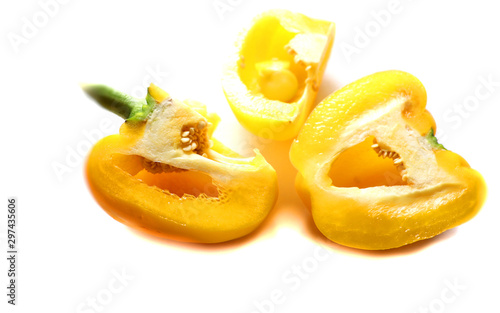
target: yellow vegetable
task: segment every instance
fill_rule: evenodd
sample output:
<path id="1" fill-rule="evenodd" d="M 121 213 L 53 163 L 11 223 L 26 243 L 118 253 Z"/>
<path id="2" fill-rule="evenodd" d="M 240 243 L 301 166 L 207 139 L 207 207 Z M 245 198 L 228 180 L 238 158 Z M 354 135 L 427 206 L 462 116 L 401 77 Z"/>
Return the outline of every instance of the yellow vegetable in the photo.
<path id="1" fill-rule="evenodd" d="M 393 248 L 431 237 L 466 222 L 476 215 L 485 200 L 486 186 L 481 175 L 470 167 L 464 159 L 440 145 L 434 136 L 436 127 L 433 118 L 426 109 L 426 93 L 422 84 L 412 75 L 398 71 L 387 71 L 368 76 L 348 85 L 324 99 L 312 112 L 291 148 L 290 159 L 299 172 L 296 182 L 297 190 L 311 210 L 314 221 L 319 230 L 330 240 L 347 246 L 365 249 L 386 249 Z"/>
<path id="2" fill-rule="evenodd" d="M 278 191 L 276 173 L 256 149 L 256 157 L 243 158 L 211 137 L 219 119 L 217 115 L 207 113 L 205 106 L 198 102 L 173 100 L 167 93 L 152 84 L 149 88 L 146 100 L 136 99 L 101 85 L 90 85 L 83 87 L 99 104 L 127 119 L 120 129 L 120 134 L 109 136 L 98 142 L 92 149 L 88 158 L 86 170 L 89 185 L 93 195 L 105 211 L 116 220 L 129 226 L 160 236 L 178 240 L 211 243 L 231 240 L 249 234 L 262 222 L 274 205 Z"/>
<path id="3" fill-rule="evenodd" d="M 222 82 L 224 91 L 231 108 L 241 124 L 254 134 L 272 139 L 283 140 L 295 137 L 310 111 L 314 102 L 333 43 L 335 27 L 333 23 L 310 18 L 300 14 L 282 10 L 272 10 L 263 13 L 255 18 L 251 27 L 240 35 L 224 69 Z"/>

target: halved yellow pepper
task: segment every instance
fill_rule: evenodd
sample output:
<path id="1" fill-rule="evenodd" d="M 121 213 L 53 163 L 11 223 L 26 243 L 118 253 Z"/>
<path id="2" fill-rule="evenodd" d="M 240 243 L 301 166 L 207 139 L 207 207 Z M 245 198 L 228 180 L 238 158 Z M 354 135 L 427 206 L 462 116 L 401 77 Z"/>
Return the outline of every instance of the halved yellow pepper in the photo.
<path id="1" fill-rule="evenodd" d="M 120 134 L 106 137 L 97 143 L 91 151 L 87 161 L 86 170 L 89 185 L 93 195 L 105 211 L 115 219 L 129 226 L 160 236 L 183 241 L 213 243 L 231 240 L 252 232 L 265 218 L 275 203 L 278 191 L 276 173 L 256 149 L 256 157 L 243 158 L 211 137 L 219 118 L 216 114 L 207 114 L 205 106 L 197 102 L 176 100 L 154 85 L 149 86 L 147 101 L 138 100 L 101 85 L 90 85 L 83 88 L 96 100 L 105 107 L 127 119 L 120 129 Z"/>
<path id="2" fill-rule="evenodd" d="M 314 221 L 319 230 L 329 239 L 343 245 L 364 249 L 387 249 L 401 246 L 434 236 L 469 220 L 476 215 L 483 203 L 486 195 L 486 185 L 481 175 L 470 167 L 464 159 L 437 143 L 434 133 L 436 128 L 434 120 L 426 108 L 426 93 L 422 84 L 412 75 L 398 71 L 387 71 L 368 76 L 350 84 L 324 99 L 312 112 L 291 148 L 290 159 L 299 172 L 296 181 L 297 190 L 307 205 L 311 208 Z"/>
<path id="3" fill-rule="evenodd" d="M 310 111 L 314 102 L 333 43 L 335 28 L 333 23 L 310 18 L 300 14 L 282 10 L 270 10 L 256 17 L 251 27 L 240 35 L 224 69 L 222 82 L 224 91 L 231 108 L 239 121 L 246 129 L 259 136 L 279 140 L 285 140 L 295 137 Z"/>

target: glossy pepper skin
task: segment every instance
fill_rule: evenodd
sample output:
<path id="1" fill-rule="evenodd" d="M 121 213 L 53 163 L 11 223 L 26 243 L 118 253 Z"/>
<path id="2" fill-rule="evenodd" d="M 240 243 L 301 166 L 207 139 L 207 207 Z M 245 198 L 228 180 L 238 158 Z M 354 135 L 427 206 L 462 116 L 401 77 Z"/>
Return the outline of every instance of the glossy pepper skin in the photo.
<path id="1" fill-rule="evenodd" d="M 324 73 L 334 40 L 335 24 L 331 22 L 315 19 L 285 10 L 269 10 L 258 15 L 253 21 L 251 26 L 240 34 L 223 68 L 222 81 L 223 89 L 229 104 L 240 124 L 255 135 L 276 140 L 286 140 L 295 137 L 311 110 Z"/>
<path id="2" fill-rule="evenodd" d="M 327 97 L 314 109 L 291 148 L 290 157 L 293 164 L 299 172 L 296 181 L 297 190 L 311 211 L 316 226 L 329 239 L 340 244 L 361 249 L 377 250 L 394 248 L 434 236 L 468 221 L 478 213 L 486 197 L 486 185 L 481 175 L 471 168 L 463 158 L 441 146 L 433 135 L 436 129 L 435 122 L 426 108 L 426 92 L 420 81 L 410 74 L 399 71 L 387 71 L 373 74 L 350 84 Z"/>
<path id="3" fill-rule="evenodd" d="M 223 242 L 244 236 L 253 231 L 265 218 L 274 205 L 278 191 L 275 171 L 256 150 L 256 157 L 243 158 L 211 137 L 219 118 L 214 114 L 209 114 L 201 103 L 174 100 L 162 90 L 152 84 L 145 101 L 135 99 L 102 85 L 84 86 L 85 91 L 103 106 L 125 118 L 126 122 L 121 126 L 120 133 L 103 138 L 92 149 L 86 162 L 86 176 L 92 194 L 103 209 L 116 220 L 126 225 L 158 236 L 181 241 L 209 243 Z"/>

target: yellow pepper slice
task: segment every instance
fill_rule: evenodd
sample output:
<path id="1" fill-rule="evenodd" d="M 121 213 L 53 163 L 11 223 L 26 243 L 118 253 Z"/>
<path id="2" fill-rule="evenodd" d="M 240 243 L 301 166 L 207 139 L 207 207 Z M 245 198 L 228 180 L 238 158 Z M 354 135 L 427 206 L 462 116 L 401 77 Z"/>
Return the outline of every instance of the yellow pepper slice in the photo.
<path id="1" fill-rule="evenodd" d="M 314 19 L 284 10 L 271 10 L 261 14 L 255 18 L 251 27 L 241 33 L 224 69 L 222 82 L 224 91 L 231 108 L 238 120 L 246 129 L 259 136 L 272 139 L 283 140 L 295 137 L 310 111 L 314 102 L 329 56 L 333 42 L 335 29 L 334 24 L 330 22 Z"/>
<path id="2" fill-rule="evenodd" d="M 124 224 L 159 236 L 183 241 L 213 243 L 231 240 L 249 234 L 262 222 L 274 205 L 278 193 L 276 173 L 256 149 L 256 157 L 243 158 L 211 137 L 219 118 L 214 114 L 208 114 L 204 105 L 194 101 L 181 101 L 173 99 L 164 91 L 153 85 L 148 88 L 147 104 L 100 85 L 83 87 L 87 92 L 102 105 L 128 119 L 120 129 L 120 134 L 109 136 L 98 142 L 91 151 L 86 164 L 86 174 L 91 191 L 97 201 L 110 216 Z"/>
<path id="3" fill-rule="evenodd" d="M 374 250 L 394 248 L 434 236 L 469 220 L 476 215 L 485 200 L 486 186 L 482 176 L 470 167 L 464 159 L 440 145 L 433 134 L 436 128 L 434 120 L 426 108 L 426 92 L 420 81 L 410 74 L 399 71 L 385 71 L 368 76 L 350 84 L 324 99 L 312 112 L 291 148 L 290 159 L 299 172 L 296 181 L 297 190 L 311 211 L 316 226 L 330 240 L 351 247 Z"/>

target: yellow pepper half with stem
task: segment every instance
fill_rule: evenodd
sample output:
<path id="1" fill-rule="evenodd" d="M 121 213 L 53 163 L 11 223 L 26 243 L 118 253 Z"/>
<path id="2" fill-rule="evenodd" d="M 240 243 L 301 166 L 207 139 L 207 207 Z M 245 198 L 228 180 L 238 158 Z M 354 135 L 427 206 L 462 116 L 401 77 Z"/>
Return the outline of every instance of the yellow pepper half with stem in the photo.
<path id="1" fill-rule="evenodd" d="M 182 101 L 173 99 L 164 91 L 153 85 L 149 87 L 146 99 L 136 99 L 105 86 L 99 85 L 84 85 L 84 90 L 104 107 L 126 119 L 118 134 L 103 138 L 91 150 L 86 166 L 86 174 L 91 191 L 97 201 L 106 212 L 115 219 L 127 225 L 159 236 L 182 241 L 213 243 L 231 240 L 252 232 L 265 218 L 274 205 L 278 191 L 276 173 L 256 149 L 256 157 L 243 158 L 223 145 L 211 136 L 219 120 L 217 115 L 208 113 L 204 105 L 194 101 Z"/>
<path id="2" fill-rule="evenodd" d="M 335 25 L 331 22 L 313 19 L 298 13 L 294 13 L 284 10 L 271 10 L 261 14 L 255 18 L 251 27 L 241 33 L 224 67 L 222 85 L 229 104 L 239 122 L 249 131 L 261 137 L 279 140 L 285 140 L 295 137 L 311 110 L 332 48 L 335 30 Z"/>
<path id="3" fill-rule="evenodd" d="M 476 215 L 485 200 L 486 186 L 482 176 L 471 168 L 463 158 L 440 145 L 434 136 L 436 125 L 431 115 L 426 109 L 426 92 L 420 81 L 410 74 L 399 71 L 385 71 L 368 76 L 350 84 L 327 97 L 312 112 L 291 148 L 290 158 L 297 171 L 296 187 L 303 200 L 311 209 L 314 221 L 319 230 L 332 241 L 351 247 L 373 250 L 394 248 L 434 236 L 469 220 Z"/>

